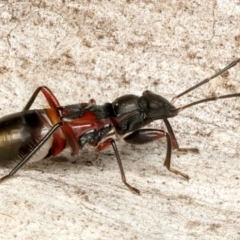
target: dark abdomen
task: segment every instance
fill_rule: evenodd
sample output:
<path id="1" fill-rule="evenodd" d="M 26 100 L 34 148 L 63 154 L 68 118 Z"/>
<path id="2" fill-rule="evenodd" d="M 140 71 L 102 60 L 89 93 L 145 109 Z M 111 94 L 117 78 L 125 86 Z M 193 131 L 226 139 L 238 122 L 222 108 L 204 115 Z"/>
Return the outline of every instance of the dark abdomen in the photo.
<path id="1" fill-rule="evenodd" d="M 40 111 L 31 110 L 29 111 L 21 112 L 9 115 L 4 117 L 0 119 L 0 166 L 6 166 L 18 161 L 28 154 L 40 139 L 45 135 L 49 128 L 47 121 L 44 117 L 45 112 L 40 110 Z M 38 154 L 35 156 L 35 160 L 39 160 L 47 155 L 49 150 L 51 146 L 52 139 L 49 139 L 48 141 Z"/>

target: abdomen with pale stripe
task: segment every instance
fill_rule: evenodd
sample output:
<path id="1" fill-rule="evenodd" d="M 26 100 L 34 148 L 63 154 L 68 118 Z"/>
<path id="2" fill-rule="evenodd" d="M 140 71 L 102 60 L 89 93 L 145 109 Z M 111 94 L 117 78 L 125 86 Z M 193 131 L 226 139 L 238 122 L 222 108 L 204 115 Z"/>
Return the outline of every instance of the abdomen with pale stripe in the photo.
<path id="1" fill-rule="evenodd" d="M 21 112 L 9 115 L 4 117 L 0 119 L 0 166 L 7 166 L 17 162 L 29 153 L 44 136 L 48 132 L 52 125 L 47 116 L 44 110 L 28 110 L 30 111 Z M 50 154 L 50 150 L 52 146 L 54 136 L 51 136 L 38 152 L 32 157 L 31 161 L 35 161 L 43 159 Z M 55 134 L 62 134 L 59 132 Z"/>

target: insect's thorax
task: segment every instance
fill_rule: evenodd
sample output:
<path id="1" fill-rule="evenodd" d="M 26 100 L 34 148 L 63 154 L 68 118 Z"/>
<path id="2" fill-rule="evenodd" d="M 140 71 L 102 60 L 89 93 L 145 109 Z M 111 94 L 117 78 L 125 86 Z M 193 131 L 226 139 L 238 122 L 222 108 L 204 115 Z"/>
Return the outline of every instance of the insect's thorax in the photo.
<path id="1" fill-rule="evenodd" d="M 95 146 L 97 146 L 99 142 L 109 134 L 113 127 L 111 120 L 109 117 L 109 111 L 111 107 L 108 103 L 103 105 L 83 104 L 85 105 L 80 104 L 72 105 L 64 107 L 65 110 L 69 110 L 67 114 L 65 113 L 63 120 L 67 121 L 69 126 L 70 126 L 74 133 L 80 147 L 81 149 L 84 145 L 89 144 Z"/>

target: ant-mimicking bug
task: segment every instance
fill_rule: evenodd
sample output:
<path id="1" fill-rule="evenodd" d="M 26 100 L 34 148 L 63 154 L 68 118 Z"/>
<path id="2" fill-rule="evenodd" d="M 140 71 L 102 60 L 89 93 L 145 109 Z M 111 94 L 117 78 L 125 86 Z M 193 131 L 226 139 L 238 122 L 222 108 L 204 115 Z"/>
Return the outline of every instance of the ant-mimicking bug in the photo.
<path id="1" fill-rule="evenodd" d="M 123 168 L 121 159 L 114 139 L 110 136 L 114 130 L 116 134 L 122 136 L 127 143 L 134 144 L 145 144 L 159 139 L 165 137 L 167 141 L 167 151 L 164 165 L 170 171 L 181 176 L 186 179 L 189 179 L 188 175 L 177 170 L 171 167 L 171 157 L 172 149 L 180 151 L 199 151 L 195 148 L 185 149 L 180 148 L 168 119 L 175 116 L 180 112 L 185 109 L 201 103 L 227 98 L 239 97 L 240 93 L 219 96 L 207 98 L 177 108 L 171 103 L 180 97 L 208 82 L 235 66 L 240 60 L 239 58 L 220 71 L 190 88 L 173 98 L 171 102 L 160 96 L 150 91 L 144 91 L 142 96 L 138 96 L 130 94 L 119 97 L 111 103 L 106 103 L 98 106 L 94 100 L 90 100 L 89 103 L 83 103 L 65 106 L 61 106 L 51 90 L 44 86 L 38 88 L 34 93 L 24 108 L 22 112 L 15 113 L 4 117 L 0 119 L 0 165 L 7 166 L 17 161 L 17 165 L 6 175 L 0 179 L 1 182 L 11 177 L 26 163 L 30 160 L 39 160 L 55 156 L 61 152 L 67 147 L 70 147 L 72 155 L 77 155 L 79 151 L 87 144 L 94 146 L 99 151 L 103 150 L 110 146 L 113 148 L 120 170 L 122 181 L 133 193 L 140 194 L 139 190 L 133 187 L 127 182 Z M 38 110 L 30 110 L 31 106 L 40 92 L 45 96 L 50 108 Z M 149 128 L 142 128 L 150 123 L 161 118 L 166 125 L 167 131 Z"/>

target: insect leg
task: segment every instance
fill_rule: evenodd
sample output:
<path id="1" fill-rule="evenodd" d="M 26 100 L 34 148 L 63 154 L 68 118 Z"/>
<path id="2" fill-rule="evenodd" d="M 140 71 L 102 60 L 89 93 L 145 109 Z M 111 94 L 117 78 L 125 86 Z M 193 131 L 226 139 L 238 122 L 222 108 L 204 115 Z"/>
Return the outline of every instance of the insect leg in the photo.
<path id="1" fill-rule="evenodd" d="M 44 144 L 52 135 L 58 128 L 62 126 L 62 122 L 55 124 L 49 131 L 40 141 L 29 154 L 28 154 L 14 167 L 10 173 L 1 178 L 0 179 L 0 183 L 5 180 L 9 178 L 15 174 L 24 164 L 28 162 L 31 158 Z"/>
<path id="2" fill-rule="evenodd" d="M 23 111 L 30 109 L 30 108 L 35 100 L 37 96 L 40 93 L 38 92 L 42 92 L 45 97 L 51 108 L 56 108 L 60 106 L 60 104 L 55 96 L 50 89 L 45 86 L 40 86 L 42 87 L 38 87 L 33 94 L 24 108 Z"/>
<path id="3" fill-rule="evenodd" d="M 167 128 L 171 141 L 173 150 L 175 150 L 179 152 L 183 152 L 184 153 L 190 151 L 196 153 L 197 153 L 200 151 L 196 148 L 179 148 L 179 145 L 176 138 L 171 126 L 168 120 L 169 119 L 163 119 L 164 122 Z"/>
<path id="4" fill-rule="evenodd" d="M 124 139 L 127 143 L 134 144 L 145 144 L 159 139 L 163 137 L 166 137 L 167 141 L 167 150 L 166 157 L 164 162 L 164 166 L 171 172 L 176 173 L 174 174 L 180 175 L 186 179 L 189 179 L 189 176 L 186 174 L 179 171 L 175 169 L 171 168 L 171 158 L 172 146 L 170 134 L 162 130 L 154 129 L 141 129 L 139 130 L 138 130 L 125 137 Z"/>
<path id="5" fill-rule="evenodd" d="M 97 146 L 97 150 L 101 150 L 100 151 L 110 146 L 111 145 L 114 151 L 119 167 L 121 175 L 122 180 L 125 185 L 134 193 L 139 195 L 140 193 L 141 192 L 137 189 L 133 187 L 129 184 L 127 183 L 124 171 L 122 164 L 122 163 L 117 147 L 114 139 L 113 138 L 109 138 Z"/>

